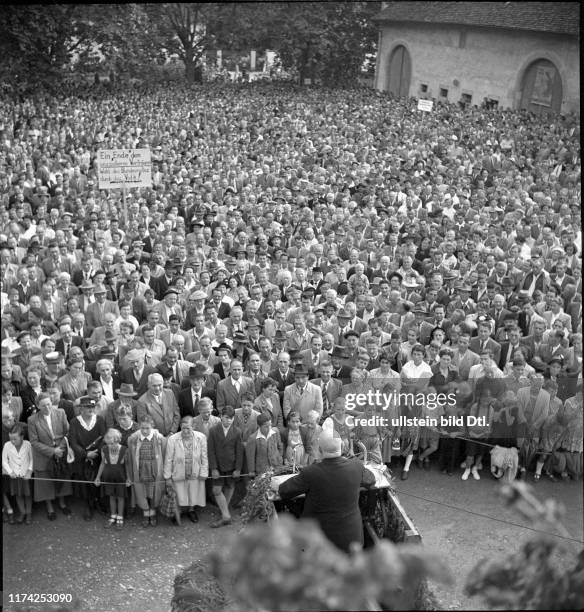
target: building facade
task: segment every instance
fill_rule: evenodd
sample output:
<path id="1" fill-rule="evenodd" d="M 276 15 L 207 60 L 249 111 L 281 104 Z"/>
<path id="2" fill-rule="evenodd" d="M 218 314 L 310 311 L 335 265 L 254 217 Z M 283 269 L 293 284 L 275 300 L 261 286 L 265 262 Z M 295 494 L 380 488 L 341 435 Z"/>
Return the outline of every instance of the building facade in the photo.
<path id="1" fill-rule="evenodd" d="M 500 108 L 522 108 L 537 113 L 580 113 L 580 85 L 579 4 L 555 2 L 387 2 L 377 21 L 379 25 L 379 39 L 375 83 L 376 89 L 389 92 L 398 97 L 409 96 L 481 105 L 485 99 Z"/>

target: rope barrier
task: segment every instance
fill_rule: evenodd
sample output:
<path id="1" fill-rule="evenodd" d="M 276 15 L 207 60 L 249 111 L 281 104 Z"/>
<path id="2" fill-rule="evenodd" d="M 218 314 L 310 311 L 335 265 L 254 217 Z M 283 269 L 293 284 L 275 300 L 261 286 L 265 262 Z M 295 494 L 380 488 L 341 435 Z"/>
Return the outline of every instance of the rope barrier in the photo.
<path id="1" fill-rule="evenodd" d="M 546 535 L 559 538 L 580 544 L 584 544 L 584 540 L 579 540 L 579 539 L 552 533 L 524 525 L 501 519 L 463 508 L 435 500 L 430 499 L 400 490 L 399 495 L 409 496 L 413 498 L 449 508 L 450 509 L 457 510 L 462 512 L 508 525 L 525 529 Z"/>
<path id="2" fill-rule="evenodd" d="M 495 445 L 484 442 L 481 442 L 475 439 L 471 439 L 462 437 L 456 437 L 452 439 L 455 439 L 465 441 L 473 442 L 474 443 L 492 448 L 496 448 L 494 447 L 498 445 Z M 549 455 L 553 454 L 551 452 L 543 451 L 536 451 L 536 454 L 541 455 Z M 515 447 L 513 448 L 517 448 L 520 453 L 521 448 L 522 447 Z"/>
<path id="3" fill-rule="evenodd" d="M 75 479 L 53 478 L 33 477 L 25 480 L 29 480 L 69 483 L 86 484 L 94 485 L 94 481 L 81 480 Z M 229 479 L 227 478 L 237 479 L 245 477 L 254 477 L 258 474 L 246 473 L 238 476 L 228 475 L 221 475 L 216 478 L 209 476 L 203 479 L 191 479 L 194 480 L 213 480 L 222 478 Z M 130 485 L 165 483 L 165 479 L 160 480 L 148 481 L 147 483 L 139 481 L 131 481 Z M 121 482 L 112 482 L 100 480 L 100 485 L 125 485 L 127 481 Z M 188 483 L 188 480 L 184 481 Z"/>

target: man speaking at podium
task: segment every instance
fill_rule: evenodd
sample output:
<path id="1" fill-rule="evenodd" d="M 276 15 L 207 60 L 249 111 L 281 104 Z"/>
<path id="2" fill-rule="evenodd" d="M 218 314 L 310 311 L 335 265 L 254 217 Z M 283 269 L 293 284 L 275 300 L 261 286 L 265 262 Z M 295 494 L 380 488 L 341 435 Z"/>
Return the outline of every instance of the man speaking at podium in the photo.
<path id="1" fill-rule="evenodd" d="M 363 545 L 364 538 L 362 519 L 359 507 L 360 486 L 369 488 L 375 484 L 375 475 L 357 459 L 350 459 L 341 456 L 341 438 L 321 435 L 319 443 L 322 461 L 306 467 L 297 475 L 283 482 L 279 487 L 279 495 L 281 499 L 289 499 L 302 494 L 306 494 L 302 518 L 311 518 L 317 521 L 327 538 L 340 549 L 348 553 L 353 542 Z"/>

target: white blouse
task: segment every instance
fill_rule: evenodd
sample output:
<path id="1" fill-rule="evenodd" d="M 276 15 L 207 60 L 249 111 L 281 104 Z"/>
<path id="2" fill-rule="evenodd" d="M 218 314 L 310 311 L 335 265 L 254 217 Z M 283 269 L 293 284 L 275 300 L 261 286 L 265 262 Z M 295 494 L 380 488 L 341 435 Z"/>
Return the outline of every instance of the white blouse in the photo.
<path id="1" fill-rule="evenodd" d="M 24 440 L 21 446 L 18 450 L 11 441 L 6 442 L 2 451 L 2 473 L 9 476 L 14 475 L 18 477 L 24 477 L 28 472 L 32 472 L 33 468 L 33 464 L 32 447 L 29 441 Z"/>

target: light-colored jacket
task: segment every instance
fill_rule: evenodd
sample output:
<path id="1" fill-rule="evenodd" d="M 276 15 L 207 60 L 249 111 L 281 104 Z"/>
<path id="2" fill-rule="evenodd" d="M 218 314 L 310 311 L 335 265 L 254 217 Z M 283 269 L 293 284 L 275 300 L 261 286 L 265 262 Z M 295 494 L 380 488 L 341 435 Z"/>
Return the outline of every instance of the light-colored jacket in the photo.
<path id="1" fill-rule="evenodd" d="M 323 405 L 321 389 L 308 381 L 306 387 L 302 396 L 299 391 L 296 382 L 286 387 L 284 392 L 283 409 L 285 419 L 292 410 L 301 416 L 301 420 L 305 420 L 307 415 L 310 410 L 315 410 L 322 416 Z"/>
<path id="2" fill-rule="evenodd" d="M 164 478 L 167 479 L 171 478 L 175 481 L 186 481 L 186 458 L 185 449 L 181 432 L 172 435 L 168 438 L 164 466 Z M 197 431 L 192 431 L 193 443 L 193 447 L 191 463 L 191 474 L 190 479 L 194 479 L 198 478 L 203 479 L 208 477 L 209 470 L 208 469 L 207 438 L 204 434 Z"/>
<path id="3" fill-rule="evenodd" d="M 172 391 L 168 389 L 162 389 L 162 402 L 160 404 L 149 390 L 138 399 L 137 410 L 138 423 L 144 416 L 148 415 L 153 419 L 155 428 L 163 435 L 167 436 L 176 433 L 178 429 L 180 418 L 180 414 L 177 401 Z"/>

